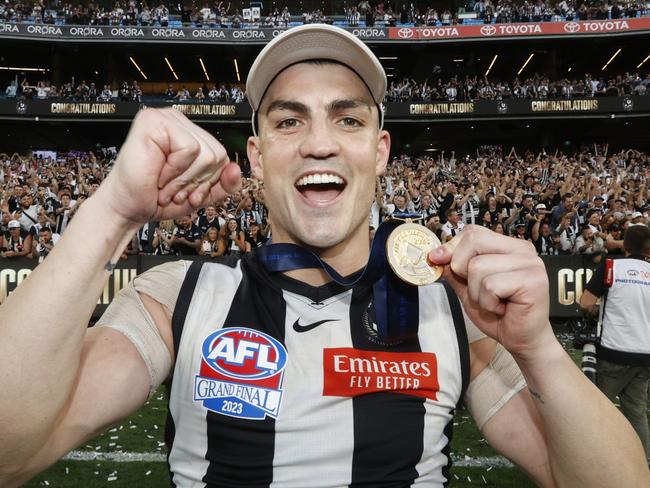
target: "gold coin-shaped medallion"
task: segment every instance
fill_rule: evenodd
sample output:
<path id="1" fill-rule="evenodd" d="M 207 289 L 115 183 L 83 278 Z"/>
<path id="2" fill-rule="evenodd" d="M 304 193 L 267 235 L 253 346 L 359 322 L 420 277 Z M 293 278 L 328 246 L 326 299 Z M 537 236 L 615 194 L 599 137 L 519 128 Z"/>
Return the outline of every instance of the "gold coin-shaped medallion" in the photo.
<path id="1" fill-rule="evenodd" d="M 389 236 L 386 244 L 388 261 L 391 268 L 399 278 L 411 284 L 418 286 L 432 284 L 442 275 L 443 266 L 430 266 L 426 257 L 430 251 L 441 245 L 440 241 L 434 233 L 424 226 L 413 223 L 405 223 L 395 228 Z"/>

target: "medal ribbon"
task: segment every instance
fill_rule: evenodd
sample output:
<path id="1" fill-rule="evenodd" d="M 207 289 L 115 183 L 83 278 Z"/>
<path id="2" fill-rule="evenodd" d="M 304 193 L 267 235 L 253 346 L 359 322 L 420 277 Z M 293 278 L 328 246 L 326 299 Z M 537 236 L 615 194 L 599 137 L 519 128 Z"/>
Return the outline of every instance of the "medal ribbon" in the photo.
<path id="1" fill-rule="evenodd" d="M 256 257 L 269 272 L 282 272 L 296 269 L 315 268 L 324 270 L 333 281 L 345 286 L 351 286 L 359 284 L 373 286 L 373 297 L 378 333 L 383 340 L 390 342 L 417 334 L 419 310 L 418 303 L 418 288 L 403 281 L 389 268 L 386 253 L 386 242 L 389 235 L 401 222 L 397 221 L 389 221 L 381 224 L 375 233 L 368 262 L 361 273 L 349 278 L 344 277 L 314 253 L 298 245 L 286 243 L 266 244 L 255 250 Z"/>

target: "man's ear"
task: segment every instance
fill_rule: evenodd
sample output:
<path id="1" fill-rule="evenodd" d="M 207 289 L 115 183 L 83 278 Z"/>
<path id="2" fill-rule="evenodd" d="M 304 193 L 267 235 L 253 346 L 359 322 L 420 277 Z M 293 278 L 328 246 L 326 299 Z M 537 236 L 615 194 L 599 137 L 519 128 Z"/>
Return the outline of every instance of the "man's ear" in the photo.
<path id="1" fill-rule="evenodd" d="M 250 136 L 247 141 L 247 153 L 251 168 L 252 173 L 255 178 L 263 182 L 263 170 L 262 155 L 259 146 L 260 144 L 259 137 L 254 136 Z"/>
<path id="2" fill-rule="evenodd" d="M 391 138 L 389 132 L 384 130 L 380 130 L 378 134 L 377 147 L 376 170 L 376 176 L 379 176 L 385 174 L 385 172 L 390 153 Z"/>

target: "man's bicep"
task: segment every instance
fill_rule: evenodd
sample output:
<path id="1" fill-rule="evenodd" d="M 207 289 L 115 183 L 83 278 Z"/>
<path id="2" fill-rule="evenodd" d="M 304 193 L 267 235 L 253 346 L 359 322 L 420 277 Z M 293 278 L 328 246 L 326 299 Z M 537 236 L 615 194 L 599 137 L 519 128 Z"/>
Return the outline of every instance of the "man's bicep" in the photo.
<path id="1" fill-rule="evenodd" d="M 51 435 L 38 454 L 34 456 L 24 470 L 25 480 L 33 476 L 58 460 L 68 452 L 84 442 L 94 437 L 134 412 L 144 404 L 149 394 L 150 381 L 147 367 L 140 354 L 131 341 L 118 331 L 107 327 L 92 327 L 86 332 L 78 375 L 69 402 Z"/>

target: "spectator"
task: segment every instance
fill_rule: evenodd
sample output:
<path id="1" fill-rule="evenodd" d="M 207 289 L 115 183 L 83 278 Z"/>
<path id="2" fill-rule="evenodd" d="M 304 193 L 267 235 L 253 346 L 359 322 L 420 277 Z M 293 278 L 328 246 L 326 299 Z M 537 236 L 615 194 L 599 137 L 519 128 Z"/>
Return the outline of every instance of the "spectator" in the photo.
<path id="1" fill-rule="evenodd" d="M 465 224 L 461 220 L 457 210 L 453 209 L 449 209 L 446 213 L 446 222 L 442 226 L 441 231 L 442 243 L 449 241 L 459 233 L 463 230 Z"/>
<path id="2" fill-rule="evenodd" d="M 34 241 L 32 252 L 32 257 L 38 260 L 39 265 L 51 251 L 58 240 L 60 236 L 52 233 L 51 228 L 44 226 L 39 229 L 38 234 L 38 241 Z"/>
<path id="3" fill-rule="evenodd" d="M 2 242 L 0 246 L 0 257 L 13 259 L 23 257 L 31 257 L 32 243 L 33 240 L 31 234 L 21 228 L 21 224 L 16 220 L 12 220 L 7 223 L 8 231 L 2 237 Z"/>
<path id="4" fill-rule="evenodd" d="M 199 249 L 199 254 L 203 256 L 215 257 L 223 255 L 225 250 L 225 246 L 224 239 L 219 236 L 219 232 L 215 227 L 210 227 L 205 234 Z"/>
<path id="5" fill-rule="evenodd" d="M 227 221 L 223 229 L 225 244 L 225 249 L 224 254 L 229 255 L 236 255 L 245 253 L 250 251 L 250 243 L 246 242 L 246 236 L 244 231 L 240 228 L 239 221 L 234 216 L 230 216 Z"/>
<path id="6" fill-rule="evenodd" d="M 197 255 L 202 243 L 202 235 L 200 229 L 194 224 L 190 215 L 181 218 L 176 221 L 176 227 L 173 232 L 173 235 L 171 240 L 175 253 L 179 255 Z"/>

